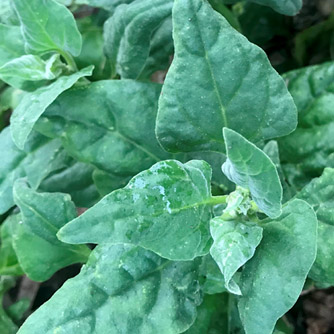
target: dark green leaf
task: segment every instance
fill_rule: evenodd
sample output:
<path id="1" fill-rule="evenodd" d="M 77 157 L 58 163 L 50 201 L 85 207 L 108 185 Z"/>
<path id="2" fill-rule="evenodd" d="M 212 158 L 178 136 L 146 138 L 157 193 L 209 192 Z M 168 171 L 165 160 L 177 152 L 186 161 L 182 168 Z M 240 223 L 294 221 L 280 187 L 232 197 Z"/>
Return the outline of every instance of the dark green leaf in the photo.
<path id="1" fill-rule="evenodd" d="M 55 333 L 88 334 L 125 333 L 148 334 L 174 334 L 181 333 L 188 329 L 196 317 L 196 307 L 201 303 L 201 297 L 198 280 L 198 260 L 190 262 L 171 262 L 163 259 L 149 251 L 128 245 L 101 245 L 94 250 L 87 264 L 76 277 L 68 281 L 56 292 L 54 296 L 30 317 L 21 328 L 17 334 L 29 334 L 36 333 L 51 334 Z"/>
<path id="2" fill-rule="evenodd" d="M 303 201 L 297 199 L 287 203 L 283 208 L 283 214 L 277 219 L 272 221 L 268 220 L 263 223 L 263 239 L 252 259 L 247 262 L 242 273 L 240 286 L 242 293 L 238 305 L 240 316 L 247 334 L 272 333 L 277 320 L 293 306 L 301 292 L 307 275 L 316 257 L 317 218 L 310 205 Z"/>
<path id="3" fill-rule="evenodd" d="M 7 276 L 0 276 L 0 333 L 3 334 L 13 334 L 17 333 L 18 328 L 17 327 L 12 321 L 2 306 L 4 294 L 11 288 L 15 285 L 15 281 L 13 277 Z"/>
<path id="4" fill-rule="evenodd" d="M 227 161 L 223 164 L 222 169 L 225 175 L 232 181 L 241 187 L 249 189 L 255 202 L 264 213 L 270 217 L 274 218 L 279 216 L 281 212 L 282 188 L 278 174 L 275 166 L 267 155 L 253 144 L 245 139 L 239 134 L 230 129 L 224 128 L 223 133 L 226 146 L 227 157 Z"/>
<path id="5" fill-rule="evenodd" d="M 212 9 L 206 0 L 175 0 L 173 12 L 173 33 L 175 48 L 175 55 L 172 65 L 167 74 L 159 104 L 159 109 L 157 121 L 157 133 L 158 139 L 165 149 L 173 152 L 184 151 L 206 151 L 210 150 L 223 152 L 225 148 L 221 134 L 221 130 L 224 126 L 236 130 L 252 141 L 272 138 L 288 134 L 296 128 L 296 111 L 293 101 L 286 88 L 284 82 L 271 66 L 264 52 L 232 28 L 223 17 Z"/>
<path id="6" fill-rule="evenodd" d="M 51 277 L 56 271 L 70 264 L 80 262 L 85 262 L 90 252 L 89 248 L 83 245 L 71 245 L 65 244 L 59 241 L 56 236 L 58 230 L 68 222 L 76 217 L 76 209 L 68 194 L 56 193 L 38 193 L 30 189 L 23 180 L 19 180 L 15 183 L 13 192 L 14 196 L 14 200 L 20 209 L 21 213 L 21 221 L 12 224 L 13 234 L 13 245 L 19 260 L 21 266 L 30 279 L 37 281 L 44 281 Z"/>
<path id="7" fill-rule="evenodd" d="M 302 0 L 245 0 L 251 2 L 252 2 L 266 6 L 270 7 L 281 14 L 288 15 L 292 16 L 297 14 L 301 8 L 302 6 Z"/>
<path id="8" fill-rule="evenodd" d="M 22 149 L 36 122 L 50 104 L 63 92 L 72 86 L 81 78 L 85 76 L 90 76 L 92 73 L 93 67 L 88 67 L 84 69 L 68 76 L 63 76 L 53 83 L 48 86 L 42 87 L 35 91 L 24 95 L 24 96 L 20 103 L 14 111 L 11 117 L 11 129 L 13 140 L 18 147 Z"/>
<path id="9" fill-rule="evenodd" d="M 163 257 L 175 260 L 190 260 L 197 256 L 208 253 L 210 244 L 209 221 L 211 217 L 211 211 L 210 202 L 212 198 L 210 189 L 211 169 L 209 165 L 203 161 L 193 161 L 183 164 L 175 160 L 168 160 L 153 165 L 150 169 L 139 174 L 133 178 L 125 188 L 113 192 L 105 197 L 92 208 L 60 230 L 58 237 L 65 242 L 74 243 L 101 243 L 105 242 L 118 243 L 130 243 L 138 245 L 155 252 Z"/>

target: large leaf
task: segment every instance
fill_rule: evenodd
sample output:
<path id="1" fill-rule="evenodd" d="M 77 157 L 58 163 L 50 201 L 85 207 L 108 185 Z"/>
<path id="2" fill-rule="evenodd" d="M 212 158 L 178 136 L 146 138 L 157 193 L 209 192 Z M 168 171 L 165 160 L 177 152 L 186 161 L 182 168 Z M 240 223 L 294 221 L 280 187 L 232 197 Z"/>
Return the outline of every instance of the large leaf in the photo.
<path id="1" fill-rule="evenodd" d="M 241 276 L 241 286 L 242 295 L 239 300 L 238 307 L 240 312 L 240 316 L 247 334 L 272 333 L 277 320 L 291 308 L 298 298 L 305 282 L 306 277 L 316 257 L 317 219 L 315 214 L 310 205 L 301 200 L 297 199 L 287 203 L 284 207 L 282 215 L 277 219 L 272 221 L 268 220 L 263 223 L 263 239 L 252 259 L 247 262 Z"/>
<path id="2" fill-rule="evenodd" d="M 12 224 L 13 234 L 13 244 L 20 264 L 24 271 L 32 280 L 39 281 L 44 281 L 51 277 L 56 271 L 64 267 L 73 263 L 86 261 L 90 252 L 89 248 L 84 245 L 69 245 L 61 242 L 57 239 L 56 234 L 60 228 L 68 222 L 76 217 L 76 209 L 68 194 L 56 193 L 38 193 L 27 186 L 26 181 L 19 180 L 15 183 L 13 192 L 14 196 L 14 200 L 20 209 L 21 213 L 21 221 Z"/>
<path id="3" fill-rule="evenodd" d="M 88 334 L 133 333 L 140 334 L 174 334 L 181 333 L 188 329 L 196 317 L 196 307 L 201 301 L 201 297 L 198 280 L 198 260 L 190 262 L 171 262 L 163 259 L 149 251 L 128 245 L 101 245 L 94 250 L 87 264 L 76 277 L 66 282 L 55 294 L 52 298 L 30 316 L 20 329 L 18 334 L 29 334 L 36 333 L 51 334 L 55 333 Z"/>
<path id="4" fill-rule="evenodd" d="M 75 20 L 71 12 L 64 6 L 53 0 L 12 0 L 21 23 L 21 28 L 25 41 L 25 46 L 27 53 L 42 54 L 51 51 L 56 51 L 60 53 L 68 52 L 75 56 L 79 56 L 81 49 L 81 36 L 76 25 Z"/>
<path id="5" fill-rule="evenodd" d="M 276 11 L 284 15 L 288 15 L 292 16 L 297 14 L 301 8 L 303 3 L 302 4 L 302 0 L 245 0 L 251 2 L 252 2 L 266 6 L 270 7 Z"/>
<path id="6" fill-rule="evenodd" d="M 83 87 L 73 88 L 58 98 L 56 102 L 49 107 L 41 121 L 37 126 L 37 130 L 49 136 L 60 137 L 65 148 L 72 156 L 78 160 L 92 164 L 100 169 L 116 175 L 127 176 L 132 176 L 155 163 L 170 156 L 163 151 L 156 139 L 154 131 L 157 108 L 157 102 L 161 87 L 160 85 L 130 81 L 110 80 L 97 82 Z"/>
<path id="7" fill-rule="evenodd" d="M 315 176 L 320 176 L 324 167 L 334 167 L 334 143 L 333 139 L 334 127 L 334 62 L 308 67 L 288 73 L 284 76 L 287 82 L 289 90 L 293 97 L 299 112 L 299 124 L 297 130 L 290 135 L 279 140 L 281 157 L 283 163 L 290 163 L 294 164 L 293 169 L 298 170 L 307 175 L 309 180 Z"/>
<path id="8" fill-rule="evenodd" d="M 33 92 L 25 94 L 20 103 L 14 111 L 11 117 L 11 129 L 13 140 L 18 147 L 22 149 L 36 122 L 50 104 L 63 92 L 71 87 L 81 78 L 85 76 L 90 76 L 92 73 L 93 67 L 88 67 L 84 69 L 68 76 L 63 76 L 53 83 L 47 86 L 39 88 L 39 89 Z"/>
<path id="9" fill-rule="evenodd" d="M 9 275 L 16 276 L 23 275 L 24 273 L 21 268 L 19 263 L 14 249 L 12 245 L 12 236 L 11 225 L 13 220 L 18 222 L 20 218 L 19 215 L 11 215 L 2 223 L 0 233 L 1 231 L 1 236 L 0 259 L 0 275 Z"/>
<path id="10" fill-rule="evenodd" d="M 230 129 L 224 128 L 223 132 L 226 146 L 227 157 L 227 161 L 223 164 L 222 169 L 225 175 L 232 181 L 241 187 L 249 189 L 255 202 L 262 211 L 270 217 L 274 218 L 279 216 L 281 212 L 282 188 L 278 174 L 275 166 L 267 155 L 253 144 L 245 139 L 239 134 Z"/>
<path id="11" fill-rule="evenodd" d="M 118 6 L 113 16 L 106 22 L 104 27 L 105 51 L 107 57 L 111 59 L 113 67 L 113 71 L 118 73 L 123 78 L 130 78 L 135 79 L 139 77 L 144 68 L 150 52 L 151 42 L 151 37 L 154 32 L 161 24 L 161 22 L 171 15 L 173 0 L 142 0 L 140 1 L 135 1 L 128 5 L 125 4 Z"/>
<path id="12" fill-rule="evenodd" d="M 0 167 L 0 213 L 5 213 L 8 209 L 14 205 L 12 194 L 12 188 L 16 179 L 26 176 L 29 182 L 33 188 L 37 188 L 43 179 L 52 172 L 64 168 L 67 164 L 69 158 L 62 148 L 60 140 L 52 140 L 34 132 L 26 143 L 24 150 L 18 149 L 12 140 L 9 128 L 7 127 L 0 133 L 0 150 L 3 152 Z"/>
<path id="13" fill-rule="evenodd" d="M 240 288 L 233 279 L 234 274 L 254 255 L 256 247 L 258 246 L 262 238 L 262 228 L 255 223 L 238 221 L 225 221 L 221 218 L 217 217 L 210 221 L 210 231 L 214 241 L 210 251 L 213 258 L 217 263 L 225 279 L 225 286 L 229 292 L 240 295 L 241 293 Z"/>
<path id="14" fill-rule="evenodd" d="M 313 208 L 317 214 L 318 222 L 318 243 L 317 257 L 309 275 L 313 279 L 320 282 L 334 284 L 334 263 L 332 254 L 334 249 L 334 169 L 330 168 L 326 168 L 320 177 L 314 179 L 299 192 L 296 197 L 307 201 Z"/>
<path id="15" fill-rule="evenodd" d="M 117 190 L 106 196 L 92 208 L 88 210 L 78 218 L 69 223 L 59 231 L 58 236 L 62 241 L 73 243 L 101 243 L 105 242 L 118 243 L 130 243 L 138 245 L 155 252 L 163 257 L 175 260 L 190 260 L 197 256 L 207 254 L 210 244 L 209 221 L 211 217 L 211 209 L 210 204 L 212 199 L 210 190 L 211 169 L 209 165 L 203 161 L 196 160 L 183 164 L 175 160 L 169 160 L 155 164 L 148 170 L 142 172 L 133 178 L 125 188 Z"/>
<path id="16" fill-rule="evenodd" d="M 175 0 L 173 12 L 173 33 L 175 48 L 175 55 L 172 65 L 167 74 L 160 99 L 157 123 L 157 136 L 164 148 L 170 151 L 195 151 L 204 150 L 225 151 L 224 142 L 221 136 L 221 130 L 224 126 L 236 130 L 252 141 L 256 141 L 285 135 L 293 131 L 296 126 L 296 109 L 282 79 L 271 66 L 264 52 L 259 48 L 251 43 L 228 24 L 224 17 L 212 9 L 206 0 Z"/>
<path id="17" fill-rule="evenodd" d="M 9 61 L 10 61 L 25 54 L 24 46 L 24 42 L 21 35 L 20 28 L 16 26 L 8 26 L 0 23 L 0 41 L 1 39 L 0 48 L 0 67 Z"/>

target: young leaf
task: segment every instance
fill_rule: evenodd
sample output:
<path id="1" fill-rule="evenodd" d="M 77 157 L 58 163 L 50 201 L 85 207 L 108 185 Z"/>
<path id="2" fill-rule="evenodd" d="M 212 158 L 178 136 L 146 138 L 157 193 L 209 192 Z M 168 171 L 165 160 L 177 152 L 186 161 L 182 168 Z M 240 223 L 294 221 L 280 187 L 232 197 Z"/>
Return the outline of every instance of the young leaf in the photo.
<path id="1" fill-rule="evenodd" d="M 171 15 L 173 0 L 143 0 L 141 1 L 135 1 L 128 5 L 124 5 L 118 6 L 114 14 L 105 24 L 104 28 L 105 50 L 107 57 L 111 59 L 114 74 L 118 73 L 123 78 L 128 78 L 135 79 L 139 77 L 149 56 L 151 44 L 151 37 L 153 33 L 161 24 L 161 22 Z"/>
<path id="2" fill-rule="evenodd" d="M 271 66 L 264 52 L 256 46 L 252 44 L 227 23 L 224 17 L 212 9 L 206 0 L 175 0 L 173 12 L 173 33 L 175 48 L 175 55 L 172 65 L 167 74 L 160 99 L 157 121 L 157 133 L 158 139 L 164 148 L 172 152 L 185 151 L 205 151 L 210 150 L 223 152 L 225 148 L 221 135 L 221 128 L 226 127 L 236 130 L 250 140 L 255 141 L 272 138 L 288 134 L 295 129 L 297 120 L 295 107 L 292 99 L 285 86 L 284 82 Z"/>
<path id="3" fill-rule="evenodd" d="M 57 333 L 85 333 L 94 334 L 117 333 L 132 333 L 145 334 L 149 333 L 170 334 L 182 333 L 189 328 L 196 318 L 196 308 L 201 302 L 201 296 L 198 280 L 198 260 L 190 262 L 173 262 L 165 260 L 150 251 L 129 245 L 112 245 L 108 244 L 99 246 L 93 251 L 87 264 L 83 268 L 78 276 L 69 280 L 55 293 L 51 299 L 30 316 L 20 329 L 18 334 L 42 333 L 46 334 Z"/>
<path id="4" fill-rule="evenodd" d="M 12 245 L 12 236 L 11 225 L 13 220 L 18 222 L 20 218 L 19 215 L 11 215 L 2 223 L 0 233 L 1 231 L 1 236 L 0 259 L 0 275 L 6 275 L 19 276 L 24 274 L 21 267 L 19 263 L 14 249 Z"/>
<path id="5" fill-rule="evenodd" d="M 154 131 L 158 97 L 161 89 L 160 85 L 149 83 L 144 83 L 127 80 L 110 80 L 97 82 L 83 87 L 73 88 L 58 98 L 56 102 L 49 107 L 41 121 L 37 126 L 37 130 L 49 136 L 60 137 L 64 146 L 68 153 L 78 160 L 91 164 L 104 171 L 121 176 L 132 176 L 151 166 L 155 163 L 170 157 L 160 146 L 156 139 Z"/>
<path id="6" fill-rule="evenodd" d="M 283 208 L 283 214 L 277 219 L 272 221 L 268 220 L 263 223 L 263 239 L 252 259 L 247 262 L 241 276 L 240 285 L 242 293 L 238 305 L 240 316 L 247 334 L 272 333 L 277 320 L 291 308 L 299 296 L 304 284 L 307 275 L 316 257 L 317 218 L 310 205 L 303 201 L 297 199 L 287 203 Z"/>
<path id="7" fill-rule="evenodd" d="M 11 131 L 14 143 L 21 149 L 23 149 L 24 145 L 36 122 L 50 104 L 63 92 L 72 86 L 81 78 L 85 76 L 90 76 L 92 73 L 93 67 L 89 67 L 68 76 L 63 76 L 53 83 L 48 86 L 42 87 L 35 91 L 24 95 L 24 96 L 20 103 L 14 111 L 11 117 Z"/>
<path id="8" fill-rule="evenodd" d="M 256 248 L 259 244 L 262 238 L 262 233 L 263 229 L 255 223 L 238 221 L 225 221 L 218 216 L 210 221 L 210 231 L 214 241 L 210 251 L 211 255 L 218 265 L 225 279 L 225 285 L 228 291 L 234 294 L 242 295 L 240 289 L 236 282 L 232 279 L 234 275 L 240 267 L 244 265 L 249 259 L 253 257 Z"/>
<path id="9" fill-rule="evenodd" d="M 293 16 L 297 14 L 302 7 L 302 0 L 245 0 L 251 2 L 252 2 L 266 6 L 270 7 L 279 13 L 283 14 L 284 15 L 288 15 Z"/>
<path id="10" fill-rule="evenodd" d="M 52 56 L 46 61 L 37 56 L 31 55 L 25 55 L 8 62 L 0 68 L 0 79 L 12 86 L 19 89 L 24 89 L 24 85 L 25 81 L 33 81 L 48 80 L 52 80 L 59 76 L 62 71 L 60 59 L 58 54 Z"/>
<path id="11" fill-rule="evenodd" d="M 81 49 L 81 37 L 72 14 L 66 7 L 53 0 L 12 0 L 21 23 L 21 28 L 25 41 L 26 53 L 41 54 L 51 51 L 56 51 L 62 54 L 67 52 L 75 56 L 79 56 Z"/>
<path id="12" fill-rule="evenodd" d="M 230 129 L 224 128 L 223 133 L 226 146 L 227 157 L 227 161 L 223 164 L 222 169 L 225 175 L 232 181 L 241 187 L 249 189 L 253 199 L 260 209 L 267 215 L 272 218 L 278 217 L 281 213 L 282 188 L 278 174 L 275 166 L 267 155 L 253 144 L 244 138 L 239 134 Z"/>
<path id="13" fill-rule="evenodd" d="M 314 179 L 299 192 L 295 197 L 304 200 L 310 204 L 316 212 L 318 220 L 318 229 L 317 256 L 314 264 L 310 272 L 309 276 L 316 281 L 326 283 L 334 284 L 334 270 L 332 258 L 332 254 L 334 247 L 334 173 L 334 169 L 330 168 L 326 168 L 320 177 Z"/>
<path id="14" fill-rule="evenodd" d="M 89 248 L 84 245 L 70 245 L 62 243 L 57 239 L 56 234 L 60 228 L 68 222 L 76 217 L 76 209 L 68 194 L 56 193 L 38 193 L 30 189 L 22 179 L 16 181 L 13 191 L 14 196 L 14 200 L 20 209 L 22 221 L 12 225 L 13 231 L 13 244 L 21 266 L 30 279 L 37 281 L 44 281 L 51 277 L 56 271 L 70 264 L 80 262 L 85 262 L 90 252 Z"/>
<path id="15" fill-rule="evenodd" d="M 13 142 L 11 136 L 9 126 L 0 133 L 0 151 L 3 152 L 0 167 L 0 214 L 4 213 L 14 205 L 12 194 L 12 188 L 16 179 L 26 176 L 29 182 L 33 188 L 37 188 L 43 179 L 52 172 L 64 168 L 67 164 L 69 158 L 61 147 L 61 143 L 58 139 L 54 140 L 45 137 L 35 132 L 33 132 L 26 144 L 24 150 L 19 150 Z"/>
<path id="16" fill-rule="evenodd" d="M 25 54 L 24 46 L 24 42 L 22 38 L 21 32 L 19 27 L 15 26 L 11 26 L 5 25 L 0 23 L 0 41 L 1 39 L 0 48 L 0 66 L 2 66 L 6 63 Z"/>
<path id="17" fill-rule="evenodd" d="M 106 196 L 92 208 L 88 210 L 78 218 L 69 223 L 59 231 L 58 236 L 62 241 L 70 243 L 102 243 L 106 242 L 113 243 L 129 243 L 141 246 L 155 252 L 163 257 L 174 260 L 190 260 L 197 256 L 206 254 L 210 245 L 209 221 L 211 217 L 211 191 L 210 187 L 211 169 L 209 165 L 203 161 L 193 161 L 183 164 L 175 160 L 169 160 L 155 164 L 148 170 L 142 172 L 133 178 L 125 188 L 117 190 Z"/>

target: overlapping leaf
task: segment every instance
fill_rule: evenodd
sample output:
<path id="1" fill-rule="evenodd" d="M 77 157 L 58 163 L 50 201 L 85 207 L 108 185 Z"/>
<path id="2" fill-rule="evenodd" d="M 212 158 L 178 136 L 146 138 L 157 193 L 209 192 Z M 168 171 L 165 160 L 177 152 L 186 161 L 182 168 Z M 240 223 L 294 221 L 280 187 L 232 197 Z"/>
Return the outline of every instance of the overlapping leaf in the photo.
<path id="1" fill-rule="evenodd" d="M 282 188 L 278 174 L 275 166 L 267 155 L 253 144 L 245 139 L 239 134 L 230 129 L 224 128 L 223 133 L 226 146 L 227 160 L 222 167 L 224 174 L 232 181 L 241 187 L 249 189 L 253 199 L 261 210 L 270 217 L 274 218 L 279 216 L 281 212 Z"/>
<path id="2" fill-rule="evenodd" d="M 187 262 L 172 262 L 161 258 L 152 252 L 136 247 L 128 245 L 101 245 L 94 250 L 87 264 L 75 278 L 69 280 L 56 292 L 54 296 L 30 317 L 19 330 L 18 334 L 44 333 L 42 334 L 63 333 L 81 334 L 86 333 L 92 334 L 123 333 L 131 333 L 146 334 L 150 333 L 173 334 L 181 333 L 188 329 L 196 317 L 196 308 L 201 302 L 201 296 L 198 279 L 198 260 Z"/>
<path id="3" fill-rule="evenodd" d="M 221 130 L 224 126 L 236 130 L 252 141 L 276 137 L 288 134 L 296 128 L 296 110 L 292 99 L 285 86 L 284 82 L 271 66 L 264 52 L 256 46 L 248 42 L 246 38 L 233 29 L 221 15 L 213 10 L 207 2 L 202 0 L 175 0 L 173 14 L 173 33 L 175 48 L 175 55 L 172 65 L 167 74 L 160 99 L 157 123 L 157 133 L 158 139 L 165 149 L 175 152 L 182 151 L 195 151 L 204 150 L 225 151 L 224 142 L 221 136 Z"/>
<path id="4" fill-rule="evenodd" d="M 248 0 L 246 1 L 252 2 L 266 6 L 270 7 L 276 11 L 284 15 L 289 15 L 291 16 L 296 15 L 301 8 L 302 6 L 302 0 Z"/>
<path id="5" fill-rule="evenodd" d="M 69 245 L 61 242 L 57 239 L 56 234 L 60 228 L 68 222 L 76 217 L 76 209 L 68 194 L 56 193 L 38 193 L 30 189 L 23 180 L 19 180 L 15 183 L 13 192 L 14 196 L 14 200 L 20 209 L 20 221 L 12 221 L 13 237 L 13 245 L 20 264 L 24 271 L 32 280 L 39 281 L 43 281 L 49 278 L 58 270 L 73 263 L 86 261 L 90 252 L 89 248 L 83 245 Z"/>
<path id="6" fill-rule="evenodd" d="M 163 257 L 175 260 L 190 260 L 197 256 L 208 253 L 210 244 L 209 221 L 211 217 L 211 191 L 210 187 L 211 169 L 207 163 L 195 160 L 182 164 L 174 159 L 154 164 L 150 169 L 139 174 L 133 178 L 125 188 L 117 190 L 106 196 L 99 202 L 79 217 L 68 224 L 59 231 L 58 236 L 62 241 L 73 243 L 101 243 L 105 242 L 118 243 L 129 243 L 138 245 L 155 252 Z"/>
<path id="7" fill-rule="evenodd" d="M 272 221 L 268 220 L 263 224 L 263 239 L 252 259 L 247 262 L 241 276 L 240 285 L 242 293 L 238 305 L 240 316 L 247 334 L 272 333 L 277 320 L 291 308 L 299 296 L 304 284 L 307 275 L 316 257 L 317 219 L 312 207 L 302 200 L 297 199 L 287 203 L 284 207 L 282 215 L 277 219 Z"/>

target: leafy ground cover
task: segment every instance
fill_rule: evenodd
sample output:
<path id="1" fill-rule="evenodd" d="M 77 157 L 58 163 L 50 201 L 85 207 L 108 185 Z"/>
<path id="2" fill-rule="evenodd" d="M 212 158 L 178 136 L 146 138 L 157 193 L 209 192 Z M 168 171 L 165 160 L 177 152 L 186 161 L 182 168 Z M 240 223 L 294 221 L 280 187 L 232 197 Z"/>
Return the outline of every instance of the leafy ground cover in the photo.
<path id="1" fill-rule="evenodd" d="M 334 1 L 266 0 L 2 0 L 0 6 L 0 150 L 2 154 L 0 172 L 0 333 L 5 334 L 289 334 L 295 333 L 324 334 L 333 332 L 334 238 L 334 38 Z"/>

